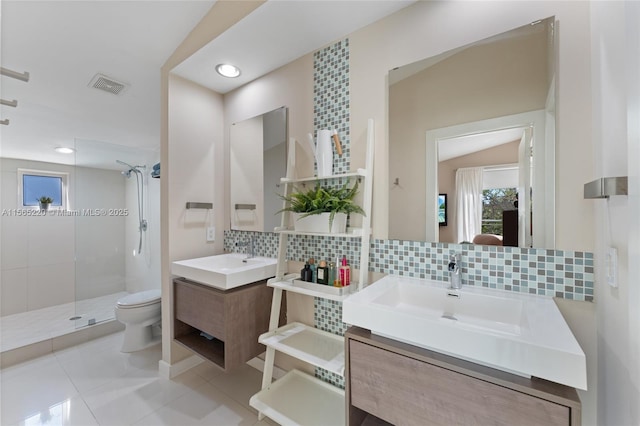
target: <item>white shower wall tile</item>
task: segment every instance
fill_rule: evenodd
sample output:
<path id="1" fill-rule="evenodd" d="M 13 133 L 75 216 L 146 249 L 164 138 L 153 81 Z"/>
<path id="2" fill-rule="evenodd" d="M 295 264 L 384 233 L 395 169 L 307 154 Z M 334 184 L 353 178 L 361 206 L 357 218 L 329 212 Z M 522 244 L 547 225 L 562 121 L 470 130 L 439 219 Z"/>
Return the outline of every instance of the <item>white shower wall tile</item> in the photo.
<path id="1" fill-rule="evenodd" d="M 0 236 L 2 247 L 1 266 L 3 270 L 7 269 L 22 268 L 27 267 L 28 263 L 28 241 L 25 237 L 28 232 L 28 217 L 23 217 L 4 215 L 1 218 L 1 223 L 2 231 Z"/>
<path id="2" fill-rule="evenodd" d="M 28 243 L 28 263 L 29 267 L 45 265 L 59 264 L 69 262 L 73 262 L 75 258 L 74 217 L 69 217 L 50 215 L 45 216 L 34 216 L 29 218 L 29 223 L 27 235 Z"/>
<path id="3" fill-rule="evenodd" d="M 68 303 L 75 301 L 75 264 L 72 262 L 49 265 L 32 267 L 28 269 L 27 276 L 28 301 L 27 305 L 29 310 L 40 309 L 48 306 Z"/>
<path id="4" fill-rule="evenodd" d="M 15 209 L 17 202 L 17 173 L 15 170 L 11 171 L 7 171 L 5 165 L 6 161 L 2 161 L 2 166 L 3 170 L 1 174 L 2 179 L 0 199 L 2 203 L 2 209 Z"/>
<path id="5" fill-rule="evenodd" d="M 15 269 L 2 270 L 0 289 L 0 316 L 10 315 L 26 311 L 27 309 L 27 268 L 19 268 Z"/>

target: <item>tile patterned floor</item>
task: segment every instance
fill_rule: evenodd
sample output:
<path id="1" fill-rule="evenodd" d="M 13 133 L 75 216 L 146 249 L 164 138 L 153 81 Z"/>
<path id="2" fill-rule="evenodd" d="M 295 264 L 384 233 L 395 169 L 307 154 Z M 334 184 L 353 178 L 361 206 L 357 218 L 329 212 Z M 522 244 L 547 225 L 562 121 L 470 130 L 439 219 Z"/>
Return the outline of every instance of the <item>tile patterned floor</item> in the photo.
<path id="1" fill-rule="evenodd" d="M 225 373 L 209 363 L 205 362 L 171 380 L 158 378 L 158 361 L 162 358 L 160 345 L 136 353 L 126 354 L 119 352 L 122 337 L 122 331 L 80 345 L 0 370 L 0 423 L 4 426 L 62 425 L 67 426 L 180 425 L 219 425 L 223 426 L 246 425 L 274 425 L 268 418 L 259 422 L 257 414 L 248 404 L 250 396 L 259 390 L 262 376 L 260 372 L 247 365 L 231 373 Z"/>
<path id="2" fill-rule="evenodd" d="M 88 325 L 88 320 L 93 319 L 98 322 L 114 318 L 114 308 L 117 300 L 127 294 L 127 292 L 120 292 L 99 297 L 36 310 L 2 317 L 0 321 L 0 352 L 6 351 L 73 332 L 78 328 Z M 78 320 L 69 320 L 75 316 L 81 316 Z"/>

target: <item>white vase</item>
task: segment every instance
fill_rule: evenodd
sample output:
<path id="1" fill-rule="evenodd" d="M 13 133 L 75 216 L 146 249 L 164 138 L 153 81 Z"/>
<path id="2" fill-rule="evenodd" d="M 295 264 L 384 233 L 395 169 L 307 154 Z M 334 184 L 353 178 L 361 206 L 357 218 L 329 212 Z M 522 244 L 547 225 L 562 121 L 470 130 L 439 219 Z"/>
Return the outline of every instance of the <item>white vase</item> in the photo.
<path id="1" fill-rule="evenodd" d="M 330 177 L 333 173 L 333 154 L 331 142 L 331 134 L 330 130 L 319 130 L 318 132 L 316 152 L 317 164 L 317 171 L 318 177 Z"/>
<path id="2" fill-rule="evenodd" d="M 325 233 L 329 233 L 333 234 L 346 232 L 346 227 L 347 215 L 343 213 L 337 213 L 335 214 L 331 229 L 329 229 L 329 219 L 330 213 L 323 213 L 300 218 L 303 215 L 299 213 L 293 213 L 293 215 L 295 220 L 294 225 L 295 232 Z"/>

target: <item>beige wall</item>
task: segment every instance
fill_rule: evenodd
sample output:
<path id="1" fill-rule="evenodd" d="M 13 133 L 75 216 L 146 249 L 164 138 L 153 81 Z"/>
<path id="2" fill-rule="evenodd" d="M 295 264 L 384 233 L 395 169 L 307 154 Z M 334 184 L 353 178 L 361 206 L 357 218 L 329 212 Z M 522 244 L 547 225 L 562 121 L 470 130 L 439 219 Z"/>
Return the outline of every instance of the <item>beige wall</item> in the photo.
<path id="1" fill-rule="evenodd" d="M 612 197 L 607 200 L 589 200 L 596 213 L 596 276 L 598 347 L 598 425 L 640 425 L 640 250 L 640 104 L 640 59 L 638 53 L 640 46 L 640 32 L 637 27 L 640 20 L 640 5 L 635 2 L 594 2 L 591 20 L 593 57 L 591 65 L 594 91 L 593 119 L 589 124 L 593 132 L 596 172 L 593 177 L 612 176 L 629 176 L 629 196 Z M 606 257 L 609 248 L 616 248 L 618 253 L 617 288 L 607 285 Z"/>
<path id="2" fill-rule="evenodd" d="M 171 261 L 200 257 L 222 253 L 225 208 L 224 197 L 225 190 L 223 137 L 222 130 L 222 96 L 210 90 L 176 76 L 170 76 L 168 96 L 169 101 L 168 118 L 168 155 L 162 166 L 162 177 L 170 177 L 167 186 L 166 197 L 170 201 L 164 217 L 168 220 L 168 228 L 162 243 L 168 252 L 168 258 L 164 261 L 163 266 L 170 265 Z M 163 312 L 169 313 L 163 316 L 163 353 L 171 353 L 171 361 L 165 358 L 166 362 L 173 363 L 191 354 L 173 343 L 171 338 L 173 326 L 170 279 L 164 278 L 163 283 Z M 213 204 L 213 210 L 187 210 L 185 206 L 188 201 L 197 202 L 208 202 Z M 215 242 L 206 242 L 206 228 L 214 223 L 216 230 Z"/>
<path id="3" fill-rule="evenodd" d="M 439 162 L 438 167 L 438 179 L 439 193 L 444 193 L 448 194 L 448 214 L 447 225 L 439 228 L 439 242 L 459 243 L 455 241 L 456 217 L 456 208 L 455 178 L 456 170 L 460 168 L 471 167 L 476 167 L 518 163 L 518 153 L 519 141 L 515 141 L 495 147 L 479 151 L 471 154 L 458 157 L 445 161 Z"/>

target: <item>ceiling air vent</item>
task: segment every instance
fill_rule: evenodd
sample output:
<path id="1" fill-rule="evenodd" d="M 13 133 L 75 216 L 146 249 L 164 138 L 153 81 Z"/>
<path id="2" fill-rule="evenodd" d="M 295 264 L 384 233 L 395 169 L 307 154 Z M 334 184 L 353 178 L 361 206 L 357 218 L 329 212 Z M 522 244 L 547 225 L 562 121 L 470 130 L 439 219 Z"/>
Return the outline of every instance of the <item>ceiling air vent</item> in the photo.
<path id="1" fill-rule="evenodd" d="M 96 74 L 93 78 L 89 84 L 89 86 L 112 94 L 118 95 L 124 92 L 128 86 L 127 84 L 117 81 L 111 78 L 101 74 Z"/>

